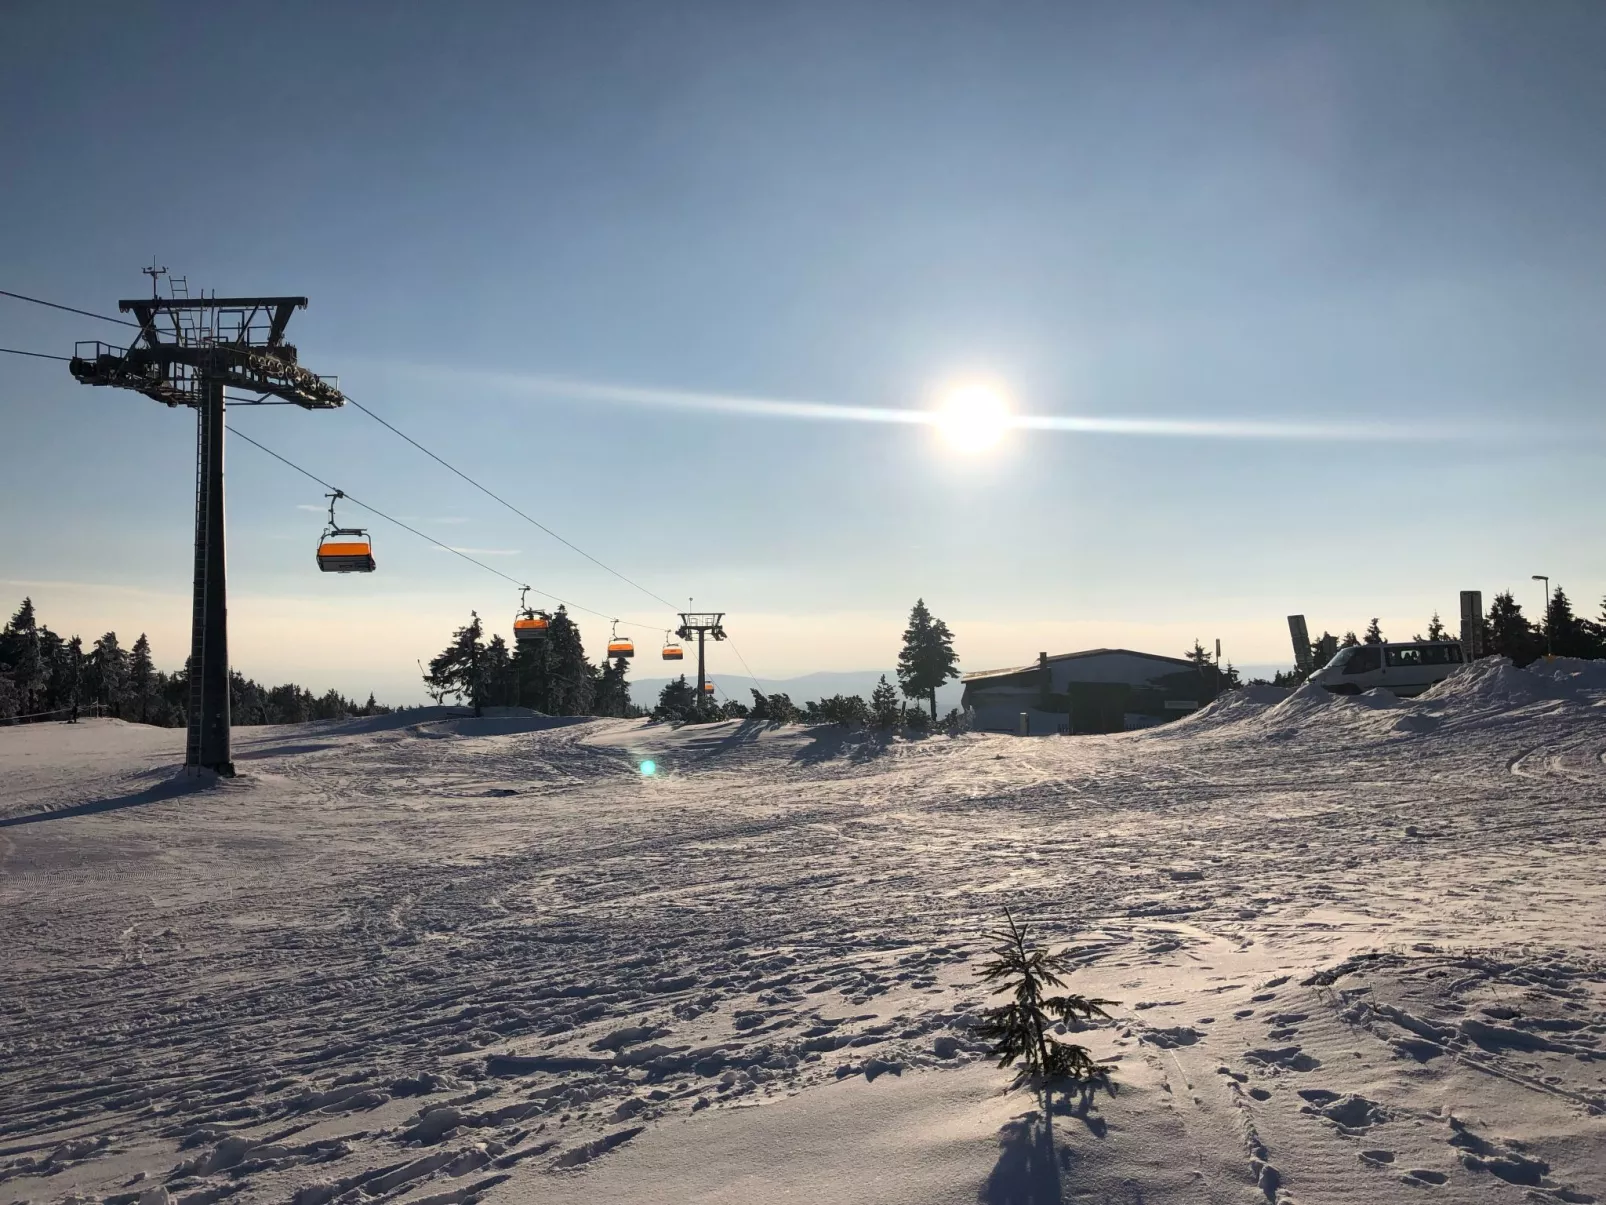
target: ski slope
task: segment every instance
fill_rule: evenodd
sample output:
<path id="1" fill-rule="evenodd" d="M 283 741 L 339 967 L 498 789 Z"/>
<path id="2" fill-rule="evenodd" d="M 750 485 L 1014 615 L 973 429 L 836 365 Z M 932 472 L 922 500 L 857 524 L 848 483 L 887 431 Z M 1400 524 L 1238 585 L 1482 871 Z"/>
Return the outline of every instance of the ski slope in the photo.
<path id="1" fill-rule="evenodd" d="M 826 729 L 456 716 L 440 711 L 235 733 L 238 779 L 199 785 L 174 775 L 184 736 L 110 721 L 0 730 L 0 1201 L 461 1205 L 524 1202 L 1501 1202 L 1606 1200 L 1606 854 L 1606 682 L 1585 663 L 1528 672 L 1484 661 L 1415 701 L 1250 688 L 1168 728 L 1105 738 L 942 737 L 889 743 Z M 1044 1103 L 1007 1085 L 970 1033 L 985 998 L 973 974 L 1004 904 L 1078 961 L 1076 988 L 1118 1000 L 1114 1022 L 1077 1036 L 1117 1065 L 1115 1094 Z"/>

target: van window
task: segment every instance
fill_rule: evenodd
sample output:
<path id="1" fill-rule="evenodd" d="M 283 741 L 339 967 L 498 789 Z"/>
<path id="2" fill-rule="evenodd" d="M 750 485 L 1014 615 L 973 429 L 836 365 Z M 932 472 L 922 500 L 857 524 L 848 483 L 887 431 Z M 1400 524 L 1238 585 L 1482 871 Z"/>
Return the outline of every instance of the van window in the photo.
<path id="1" fill-rule="evenodd" d="M 1397 647 L 1391 646 L 1386 649 L 1386 663 L 1390 668 L 1401 667 L 1416 667 L 1423 664 L 1423 650 L 1418 647 Z"/>
<path id="2" fill-rule="evenodd" d="M 1421 646 L 1422 663 L 1428 665 L 1435 665 L 1458 664 L 1462 663 L 1462 651 L 1459 645 L 1443 644 Z"/>
<path id="3" fill-rule="evenodd" d="M 1351 656 L 1344 667 L 1343 674 L 1352 675 L 1374 672 L 1381 668 L 1381 650 L 1376 646 L 1354 647 Z"/>

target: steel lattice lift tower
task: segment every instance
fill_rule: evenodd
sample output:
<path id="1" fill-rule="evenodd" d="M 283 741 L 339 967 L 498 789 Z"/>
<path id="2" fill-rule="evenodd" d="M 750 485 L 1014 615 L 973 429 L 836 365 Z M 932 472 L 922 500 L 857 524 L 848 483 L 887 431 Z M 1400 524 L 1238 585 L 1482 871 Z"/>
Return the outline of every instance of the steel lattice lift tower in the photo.
<path id="1" fill-rule="evenodd" d="M 697 706 L 702 707 L 706 691 L 706 681 L 704 643 L 705 635 L 721 642 L 726 639 L 726 633 L 722 626 L 723 613 L 699 613 L 688 612 L 678 614 L 682 624 L 675 633 L 681 640 L 690 640 L 695 634 L 698 650 L 698 667 Z"/>
<path id="2" fill-rule="evenodd" d="M 198 439 L 192 639 L 188 676 L 186 767 L 233 775 L 230 747 L 230 681 L 227 632 L 224 479 L 225 387 L 260 393 L 256 401 L 235 404 L 295 404 L 309 410 L 338 408 L 345 400 L 334 378 L 321 378 L 298 365 L 296 348 L 283 340 L 293 310 L 307 307 L 306 297 L 190 298 L 181 279 L 172 279 L 172 297 L 119 301 L 119 311 L 136 315 L 140 328 L 136 343 L 128 349 L 91 341 L 78 343 L 68 369 L 79 383 L 132 389 L 171 407 L 190 406 L 198 413 Z M 146 269 L 154 281 L 166 270 Z"/>

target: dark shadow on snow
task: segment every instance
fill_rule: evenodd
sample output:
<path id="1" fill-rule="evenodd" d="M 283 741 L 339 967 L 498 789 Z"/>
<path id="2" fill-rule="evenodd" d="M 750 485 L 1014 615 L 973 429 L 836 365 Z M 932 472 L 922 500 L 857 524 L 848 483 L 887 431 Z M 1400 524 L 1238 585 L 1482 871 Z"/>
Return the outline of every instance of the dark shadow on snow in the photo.
<path id="1" fill-rule="evenodd" d="M 287 756 L 343 748 L 344 746 L 333 743 L 306 743 L 272 746 L 233 753 L 234 761 L 263 759 L 278 756 Z"/>
<path id="2" fill-rule="evenodd" d="M 1065 1199 L 1063 1173 L 1074 1169 L 1080 1157 L 1070 1144 L 1056 1150 L 1054 1120 L 1056 1116 L 1079 1119 L 1093 1138 L 1102 1140 L 1108 1132 L 1107 1123 L 1094 1108 L 1096 1083 L 1084 1083 L 1037 1089 L 1039 1108 L 1015 1118 L 999 1130 L 1000 1157 L 977 1195 L 982 1205 L 1062 1205 Z M 1113 1096 L 1113 1085 L 1105 1085 Z"/>
<path id="3" fill-rule="evenodd" d="M 0 819 L 0 828 L 59 820 L 120 810 L 158 802 L 211 789 L 217 785 L 216 777 L 207 772 L 194 777 L 175 770 L 170 776 L 140 790 L 105 799 L 92 801 L 69 807 Z"/>
<path id="4" fill-rule="evenodd" d="M 823 724 L 810 729 L 810 744 L 794 755 L 796 761 L 811 765 L 844 758 L 853 763 L 868 762 L 884 754 L 892 741 L 892 734 L 863 728 L 850 729 L 839 725 Z"/>

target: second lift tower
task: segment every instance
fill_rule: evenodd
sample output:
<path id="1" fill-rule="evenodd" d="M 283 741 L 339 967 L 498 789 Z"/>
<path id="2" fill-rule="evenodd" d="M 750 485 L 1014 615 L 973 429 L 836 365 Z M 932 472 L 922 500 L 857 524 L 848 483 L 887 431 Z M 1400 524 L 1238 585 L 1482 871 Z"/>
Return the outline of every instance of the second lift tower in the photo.
<path id="1" fill-rule="evenodd" d="M 704 645 L 705 636 L 721 642 L 727 637 L 722 625 L 723 613 L 701 613 L 687 612 L 680 614 L 681 624 L 676 634 L 683 640 L 690 640 L 695 634 L 698 650 L 698 662 L 697 707 L 702 707 L 706 691 L 706 667 Z"/>

